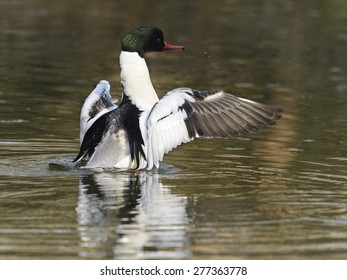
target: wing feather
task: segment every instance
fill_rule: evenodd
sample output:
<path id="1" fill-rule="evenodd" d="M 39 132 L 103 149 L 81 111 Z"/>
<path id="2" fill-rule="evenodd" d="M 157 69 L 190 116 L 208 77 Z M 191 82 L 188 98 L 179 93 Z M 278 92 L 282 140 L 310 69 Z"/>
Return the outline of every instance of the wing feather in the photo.
<path id="1" fill-rule="evenodd" d="M 217 90 L 204 91 L 194 90 L 187 88 L 179 88 L 169 92 L 160 100 L 156 103 L 148 117 L 147 122 L 147 131 L 148 135 L 147 150 L 147 159 L 148 163 L 147 168 L 150 169 L 154 166 L 158 167 L 164 155 L 179 145 L 190 141 L 198 137 L 208 138 L 221 137 L 231 137 L 250 133 L 274 124 L 281 117 L 280 113 L 281 109 L 269 106 L 245 99 Z"/>
<path id="2" fill-rule="evenodd" d="M 92 126 L 88 129 L 84 136 L 82 144 L 81 144 L 79 153 L 73 161 L 74 162 L 78 162 L 80 161 L 88 155 L 89 155 L 90 158 L 93 154 L 96 148 L 102 139 L 104 130 L 105 130 L 106 126 L 106 118 L 107 114 L 103 115 L 94 122 Z"/>

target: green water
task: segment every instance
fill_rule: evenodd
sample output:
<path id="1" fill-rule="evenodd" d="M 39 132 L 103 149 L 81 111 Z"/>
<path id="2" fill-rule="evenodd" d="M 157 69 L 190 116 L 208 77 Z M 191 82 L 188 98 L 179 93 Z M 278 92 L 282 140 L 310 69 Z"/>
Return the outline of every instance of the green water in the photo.
<path id="1" fill-rule="evenodd" d="M 347 1 L 164 1 L 153 5 L 153 1 L 87 1 L 1 0 L 0 6 L 0 259 L 310 259 L 347 259 L 347 51 Z M 163 29 L 167 42 L 186 46 L 186 52 L 152 53 L 147 56 L 153 83 L 160 95 L 174 88 L 185 86 L 200 89 L 223 89 L 236 95 L 272 105 L 280 105 L 284 110 L 283 119 L 274 126 L 261 132 L 237 139 L 197 140 L 181 146 L 168 155 L 159 170 L 137 174 L 130 172 L 93 172 L 69 167 L 69 161 L 77 154 L 79 147 L 79 112 L 84 100 L 98 80 L 107 79 L 111 81 L 113 98 L 120 98 L 118 57 L 120 49 L 119 40 L 128 31 L 143 25 L 154 25 Z"/>

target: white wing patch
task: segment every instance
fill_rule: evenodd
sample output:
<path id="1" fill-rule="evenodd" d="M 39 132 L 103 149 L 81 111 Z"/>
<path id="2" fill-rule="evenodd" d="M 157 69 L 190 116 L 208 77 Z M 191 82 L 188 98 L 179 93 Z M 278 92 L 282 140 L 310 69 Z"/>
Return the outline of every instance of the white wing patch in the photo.
<path id="1" fill-rule="evenodd" d="M 147 125 L 148 134 L 147 145 L 147 169 L 150 169 L 154 166 L 159 167 L 159 162 L 163 160 L 163 156 L 179 145 L 190 141 L 187 128 L 185 124 L 185 119 L 187 119 L 187 113 L 181 106 L 187 101 L 194 102 L 194 99 L 185 92 L 190 89 L 180 88 L 169 92 L 159 101 L 154 106 L 148 118 Z"/>

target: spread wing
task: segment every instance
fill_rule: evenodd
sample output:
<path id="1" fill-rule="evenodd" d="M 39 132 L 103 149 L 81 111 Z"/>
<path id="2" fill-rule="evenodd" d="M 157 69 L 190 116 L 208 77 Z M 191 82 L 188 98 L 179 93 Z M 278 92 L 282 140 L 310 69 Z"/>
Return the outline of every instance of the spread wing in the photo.
<path id="1" fill-rule="evenodd" d="M 108 81 L 102 80 L 96 85 L 94 89 L 85 100 L 81 110 L 80 119 L 80 144 L 82 144 L 84 137 L 88 130 L 94 123 L 98 119 L 103 115 L 117 108 L 117 105 L 113 101 L 110 92 L 110 85 Z"/>
<path id="2" fill-rule="evenodd" d="M 179 88 L 169 92 L 160 100 L 156 103 L 148 117 L 147 124 L 148 138 L 147 143 L 147 153 L 148 169 L 159 166 L 159 162 L 163 160 L 163 156 L 177 146 L 199 137 L 209 138 L 220 137 L 231 137 L 250 133 L 274 124 L 281 117 L 280 113 L 281 109 L 272 107 L 249 100 L 237 97 L 219 90 L 201 91 L 188 88 Z"/>

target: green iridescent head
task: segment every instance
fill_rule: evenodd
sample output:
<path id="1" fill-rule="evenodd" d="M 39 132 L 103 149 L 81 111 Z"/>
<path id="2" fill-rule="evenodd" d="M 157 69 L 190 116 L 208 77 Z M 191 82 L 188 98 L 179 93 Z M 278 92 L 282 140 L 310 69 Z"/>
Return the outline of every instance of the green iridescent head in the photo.
<path id="1" fill-rule="evenodd" d="M 178 49 L 185 49 L 181 46 L 175 46 L 167 44 L 165 42 L 163 34 L 161 30 L 155 27 L 142 27 L 128 33 L 122 38 L 121 43 L 122 51 L 133 52 L 138 52 L 142 58 L 146 52 L 160 51 Z"/>

